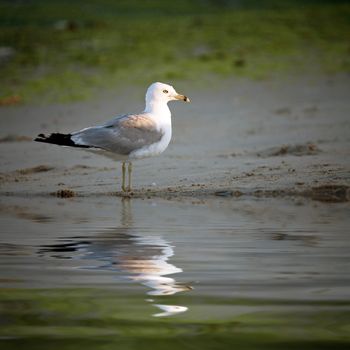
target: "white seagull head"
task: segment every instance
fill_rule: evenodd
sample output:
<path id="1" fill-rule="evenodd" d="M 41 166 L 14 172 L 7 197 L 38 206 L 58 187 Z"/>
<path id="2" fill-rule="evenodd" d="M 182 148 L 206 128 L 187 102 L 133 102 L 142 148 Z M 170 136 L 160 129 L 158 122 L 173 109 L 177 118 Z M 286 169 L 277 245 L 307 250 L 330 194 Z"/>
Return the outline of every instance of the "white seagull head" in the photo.
<path id="1" fill-rule="evenodd" d="M 179 100 L 187 102 L 190 102 L 190 100 L 187 96 L 180 94 L 179 95 L 173 87 L 173 86 L 166 84 L 158 82 L 154 82 L 156 83 L 151 84 L 147 90 L 146 95 L 146 105 L 150 103 L 167 103 L 170 101 L 175 100 Z"/>

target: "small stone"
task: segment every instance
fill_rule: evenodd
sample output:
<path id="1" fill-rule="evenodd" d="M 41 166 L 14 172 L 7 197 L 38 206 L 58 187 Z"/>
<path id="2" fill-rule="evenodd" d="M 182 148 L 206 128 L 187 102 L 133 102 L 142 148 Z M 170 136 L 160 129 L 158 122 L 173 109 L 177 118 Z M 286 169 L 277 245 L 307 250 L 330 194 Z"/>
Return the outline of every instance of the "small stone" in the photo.
<path id="1" fill-rule="evenodd" d="M 62 198 L 68 198 L 75 197 L 76 195 L 74 191 L 69 189 L 63 189 L 59 190 L 54 193 L 57 197 Z"/>

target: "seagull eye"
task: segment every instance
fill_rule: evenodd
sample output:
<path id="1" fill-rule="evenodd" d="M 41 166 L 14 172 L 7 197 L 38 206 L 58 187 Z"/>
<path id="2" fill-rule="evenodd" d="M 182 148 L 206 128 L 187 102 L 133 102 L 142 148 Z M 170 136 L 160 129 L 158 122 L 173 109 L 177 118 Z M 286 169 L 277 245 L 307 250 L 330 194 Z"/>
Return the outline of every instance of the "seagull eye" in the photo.
<path id="1" fill-rule="evenodd" d="M 168 92 L 168 90 L 163 90 L 163 93 L 167 94 Z"/>

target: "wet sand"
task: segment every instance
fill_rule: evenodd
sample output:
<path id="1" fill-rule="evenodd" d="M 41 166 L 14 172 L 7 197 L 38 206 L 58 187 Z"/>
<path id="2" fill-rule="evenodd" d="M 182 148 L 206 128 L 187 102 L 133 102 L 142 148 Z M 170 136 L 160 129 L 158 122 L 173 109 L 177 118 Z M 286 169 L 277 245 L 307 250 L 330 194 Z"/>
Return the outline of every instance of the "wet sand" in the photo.
<path id="1" fill-rule="evenodd" d="M 256 82 L 238 79 L 213 80 L 203 86 L 189 82 L 173 83 L 177 89 L 191 97 L 192 104 L 170 103 L 173 114 L 173 139 L 168 149 L 161 156 L 134 162 L 132 196 L 140 198 L 155 197 L 170 198 L 220 196 L 303 196 L 325 201 L 340 202 L 349 200 L 350 160 L 350 77 L 346 75 L 274 79 Z M 141 111 L 143 107 L 144 89 L 128 87 L 123 91 L 109 92 L 91 101 L 62 105 L 0 107 L 0 160 L 1 164 L 0 183 L 0 195 L 5 196 L 47 196 L 52 195 L 61 197 L 123 195 L 120 191 L 120 164 L 85 151 L 59 147 L 28 141 L 39 133 L 67 132 L 103 122 L 118 114 Z"/>

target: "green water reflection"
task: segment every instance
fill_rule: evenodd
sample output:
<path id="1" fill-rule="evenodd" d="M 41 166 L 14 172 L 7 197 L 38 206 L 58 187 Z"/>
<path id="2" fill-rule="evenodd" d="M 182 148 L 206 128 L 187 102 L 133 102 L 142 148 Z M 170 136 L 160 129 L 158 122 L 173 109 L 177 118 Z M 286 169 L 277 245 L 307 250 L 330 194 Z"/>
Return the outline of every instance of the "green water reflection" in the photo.
<path id="1" fill-rule="evenodd" d="M 202 349 L 239 348 L 237 349 L 264 348 L 283 348 L 293 349 L 298 347 L 310 349 L 345 348 L 349 345 L 349 327 L 350 321 L 349 302 L 311 302 L 297 303 L 290 301 L 246 300 L 215 298 L 204 298 L 193 301 L 189 295 L 167 297 L 175 304 L 191 305 L 186 318 L 176 316 L 171 318 L 149 318 L 153 306 L 144 302 L 143 296 L 121 294 L 114 290 L 92 289 L 7 289 L 0 292 L 1 322 L 0 337 L 5 349 L 16 349 L 20 348 L 33 349 L 116 349 L 120 348 L 159 349 L 167 348 Z M 222 308 L 228 316 L 219 319 L 212 315 L 211 310 Z"/>

